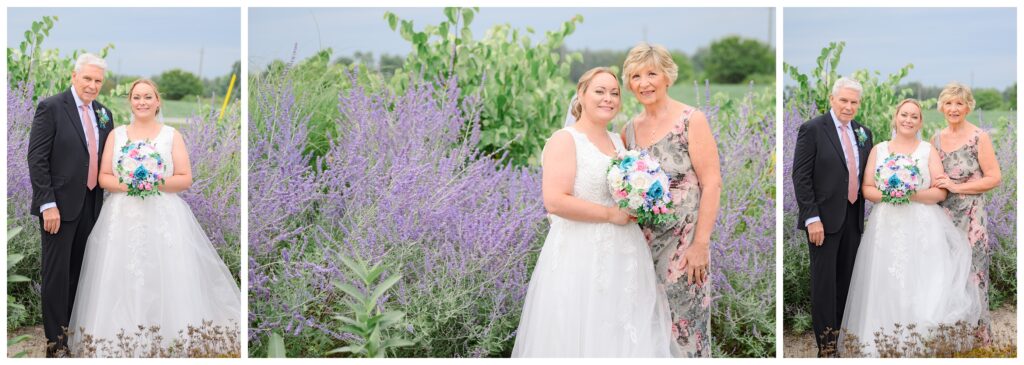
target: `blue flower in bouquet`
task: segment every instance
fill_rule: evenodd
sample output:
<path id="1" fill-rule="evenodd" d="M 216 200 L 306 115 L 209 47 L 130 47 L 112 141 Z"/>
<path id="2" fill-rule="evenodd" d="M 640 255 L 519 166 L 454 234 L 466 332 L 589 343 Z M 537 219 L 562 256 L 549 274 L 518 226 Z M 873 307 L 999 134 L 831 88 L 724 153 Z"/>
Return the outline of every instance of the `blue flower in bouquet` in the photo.
<path id="1" fill-rule="evenodd" d="M 650 200 L 657 200 L 662 197 L 664 193 L 664 189 L 660 181 L 655 180 L 647 192 L 647 195 Z"/>
<path id="2" fill-rule="evenodd" d="M 134 178 L 140 180 L 144 180 L 149 178 L 149 172 L 145 167 L 140 165 L 133 172 L 133 174 Z"/>
<path id="3" fill-rule="evenodd" d="M 633 169 L 636 163 L 637 159 L 633 156 L 627 155 L 622 160 L 619 167 L 620 168 L 624 171 L 628 171 Z"/>
<path id="4" fill-rule="evenodd" d="M 890 187 L 896 188 L 900 187 L 901 183 L 901 182 L 897 175 L 893 174 L 895 175 L 890 176 L 889 180 L 888 182 Z"/>

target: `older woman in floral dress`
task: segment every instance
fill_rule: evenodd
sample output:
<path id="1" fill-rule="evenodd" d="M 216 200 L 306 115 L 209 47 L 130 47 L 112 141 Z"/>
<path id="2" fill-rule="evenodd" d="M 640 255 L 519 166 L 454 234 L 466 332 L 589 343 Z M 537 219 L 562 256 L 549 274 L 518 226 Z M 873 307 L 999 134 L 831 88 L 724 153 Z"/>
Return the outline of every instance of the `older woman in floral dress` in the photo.
<path id="1" fill-rule="evenodd" d="M 933 137 L 933 144 L 939 153 L 946 176 L 938 178 L 935 185 L 948 190 L 949 194 L 940 204 L 950 215 L 955 225 L 967 235 L 972 251 L 972 282 L 978 285 L 983 312 L 978 323 L 977 337 L 981 345 L 988 345 L 991 341 L 990 317 L 988 311 L 989 268 L 991 260 L 991 245 L 987 230 L 987 214 L 985 210 L 984 193 L 998 186 L 1001 181 L 1001 174 L 990 136 L 980 128 L 967 121 L 966 117 L 975 107 L 975 101 L 970 88 L 954 81 L 943 89 L 938 98 L 938 109 L 943 115 L 948 125 Z"/>
<path id="2" fill-rule="evenodd" d="M 643 106 L 644 110 L 625 125 L 621 135 L 628 150 L 646 150 L 659 161 L 670 179 L 670 188 L 678 220 L 658 225 L 646 225 L 642 228 L 650 246 L 659 283 L 665 287 L 672 319 L 673 355 L 677 357 L 711 357 L 710 337 L 711 299 L 708 277 L 710 237 L 718 211 L 721 186 L 720 164 L 716 142 L 704 113 L 691 106 L 672 99 L 667 91 L 676 80 L 678 69 L 669 52 L 662 46 L 641 43 L 629 52 L 623 67 L 623 77 L 625 85 Z"/>

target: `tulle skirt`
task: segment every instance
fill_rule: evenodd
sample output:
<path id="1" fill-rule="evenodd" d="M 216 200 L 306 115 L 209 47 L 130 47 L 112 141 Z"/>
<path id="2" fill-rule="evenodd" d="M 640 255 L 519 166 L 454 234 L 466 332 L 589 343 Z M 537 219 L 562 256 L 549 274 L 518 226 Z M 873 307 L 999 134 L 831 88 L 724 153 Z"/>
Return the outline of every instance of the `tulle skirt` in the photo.
<path id="1" fill-rule="evenodd" d="M 157 326 L 166 347 L 190 326 L 200 327 L 204 321 L 236 331 L 240 322 L 240 292 L 236 283 L 184 200 L 176 194 L 167 193 L 142 199 L 115 192 L 106 199 L 101 213 L 87 242 L 77 294 L 70 320 L 70 329 L 74 332 L 68 341 L 72 352 L 78 352 L 84 334 L 92 336 L 94 342 L 99 339 L 114 341 L 122 330 L 129 336 L 138 331 L 140 326 Z M 99 349 L 95 356 L 110 356 Z"/>
<path id="2" fill-rule="evenodd" d="M 670 325 L 671 321 L 664 290 L 657 282 L 649 249 L 637 224 L 620 225 L 578 222 L 552 216 L 551 228 L 543 246 L 531 279 L 512 355 L 516 357 L 671 357 Z"/>
<path id="3" fill-rule="evenodd" d="M 839 339 L 841 344 L 853 334 L 862 345 L 866 345 L 863 351 L 866 356 L 879 356 L 875 343 L 875 332 L 896 337 L 903 342 L 907 339 L 906 325 L 916 325 L 915 332 L 926 336 L 941 324 L 953 325 L 959 321 L 975 324 L 982 311 L 975 285 L 970 285 L 971 252 L 966 235 L 955 227 L 943 209 L 936 205 L 927 205 L 913 202 L 905 205 L 875 204 L 861 241 L 855 263 L 843 320 L 843 331 Z M 896 323 L 904 328 L 903 335 L 893 335 Z"/>

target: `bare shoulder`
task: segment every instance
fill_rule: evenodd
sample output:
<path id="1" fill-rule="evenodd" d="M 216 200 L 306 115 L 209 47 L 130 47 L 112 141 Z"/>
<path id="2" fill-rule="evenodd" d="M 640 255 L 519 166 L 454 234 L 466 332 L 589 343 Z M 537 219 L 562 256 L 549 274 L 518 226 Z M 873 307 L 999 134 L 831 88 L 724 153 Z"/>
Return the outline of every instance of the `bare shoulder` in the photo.
<path id="1" fill-rule="evenodd" d="M 556 149 L 563 150 L 567 148 L 574 148 L 574 139 L 572 135 L 568 130 L 560 129 L 552 134 L 552 136 L 548 138 L 544 148 L 547 149 Z"/>

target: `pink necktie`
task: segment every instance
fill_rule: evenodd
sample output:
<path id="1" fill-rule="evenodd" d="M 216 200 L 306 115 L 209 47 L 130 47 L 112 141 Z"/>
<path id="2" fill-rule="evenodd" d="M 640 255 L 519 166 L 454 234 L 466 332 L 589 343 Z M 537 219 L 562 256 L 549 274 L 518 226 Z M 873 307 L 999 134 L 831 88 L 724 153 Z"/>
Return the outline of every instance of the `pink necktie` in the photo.
<path id="1" fill-rule="evenodd" d="M 856 168 L 855 156 L 850 139 L 847 132 L 848 129 L 847 125 L 842 124 L 840 125 L 842 140 L 844 147 L 849 177 L 848 190 L 848 201 L 852 204 L 857 200 L 858 192 L 858 186 L 859 182 L 858 175 Z"/>
<path id="2" fill-rule="evenodd" d="M 97 137 L 91 121 L 89 110 L 86 105 L 81 105 L 83 126 L 88 142 L 89 162 L 88 169 L 87 188 L 92 191 L 97 184 L 98 171 L 97 152 Z"/>

